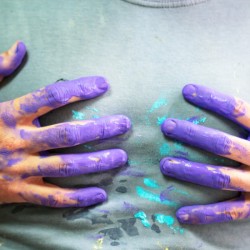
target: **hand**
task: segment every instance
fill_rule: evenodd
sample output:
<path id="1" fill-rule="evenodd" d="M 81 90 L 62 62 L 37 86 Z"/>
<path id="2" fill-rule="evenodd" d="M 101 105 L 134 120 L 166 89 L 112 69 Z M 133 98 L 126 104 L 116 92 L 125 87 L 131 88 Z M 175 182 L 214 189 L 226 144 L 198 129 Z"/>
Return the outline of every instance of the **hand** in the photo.
<path id="1" fill-rule="evenodd" d="M 105 117 L 99 119 L 71 122 L 44 127 L 40 127 L 38 117 L 54 109 L 76 101 L 94 98 L 106 92 L 108 88 L 108 85 L 103 77 L 93 76 L 70 81 L 58 82 L 14 100 L 5 102 L 0 104 L 0 204 L 9 203 L 18 203 L 27 202 L 42 205 L 56 207 L 81 207 L 88 206 L 102 202 L 106 200 L 107 196 L 104 190 L 96 187 L 92 187 L 79 189 L 64 189 L 48 183 L 44 182 L 43 177 L 63 177 L 96 172 L 112 169 L 124 165 L 127 160 L 127 155 L 123 150 L 117 149 L 106 150 L 93 153 L 54 155 L 50 155 L 45 151 L 50 149 L 74 146 L 82 143 L 111 137 L 122 134 L 128 131 L 130 127 L 130 122 L 127 117 L 120 115 Z M 0 74 L 2 79 L 6 76 L 10 75 L 20 64 L 26 52 L 25 46 L 22 42 L 18 42 L 7 52 L 3 53 L 0 57 Z"/>
<path id="2" fill-rule="evenodd" d="M 188 206 L 179 209 L 176 214 L 178 219 L 181 223 L 192 224 L 204 224 L 249 218 L 250 212 L 250 141 L 246 140 L 221 132 L 217 130 L 194 124 L 190 122 L 173 119 L 167 119 L 162 126 L 162 132 L 167 136 L 208 151 L 228 158 L 239 162 L 243 164 L 240 169 L 234 169 L 230 167 L 222 166 L 214 166 L 206 164 L 198 163 L 176 158 L 167 157 L 163 159 L 160 164 L 162 173 L 169 176 L 194 183 L 218 189 L 242 191 L 241 195 L 234 199 L 214 204 Z M 183 92 L 185 99 L 194 104 L 217 113 L 239 124 L 249 131 L 250 129 L 250 105 L 242 100 L 222 94 L 202 86 L 194 85 L 189 84 L 184 87 Z"/>

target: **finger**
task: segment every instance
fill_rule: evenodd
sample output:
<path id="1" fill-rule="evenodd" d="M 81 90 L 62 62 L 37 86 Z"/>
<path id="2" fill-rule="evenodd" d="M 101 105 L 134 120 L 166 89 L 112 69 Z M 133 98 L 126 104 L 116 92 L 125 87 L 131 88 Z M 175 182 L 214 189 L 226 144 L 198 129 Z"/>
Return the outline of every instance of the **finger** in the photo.
<path id="1" fill-rule="evenodd" d="M 181 141 L 208 151 L 240 162 L 244 164 L 249 165 L 250 159 L 250 142 L 246 140 L 233 136 L 227 134 L 214 129 L 209 128 L 191 123 L 191 122 L 174 119 L 167 119 L 162 125 L 162 132 L 167 136 Z"/>
<path id="2" fill-rule="evenodd" d="M 106 92 L 108 88 L 108 84 L 103 77 L 95 76 L 89 77 L 84 77 L 74 80 L 69 81 L 57 82 L 53 84 L 47 86 L 34 92 L 21 97 L 14 100 L 13 106 L 14 110 L 14 115 L 18 118 L 29 117 L 34 119 L 54 109 L 76 101 L 94 98 Z"/>
<path id="3" fill-rule="evenodd" d="M 126 116 L 120 115 L 111 116 L 105 117 L 98 119 L 75 122 L 64 123 L 57 125 L 48 126 L 48 127 L 37 128 L 33 130 L 21 130 L 20 133 L 21 138 L 29 144 L 25 147 L 31 152 L 37 152 L 57 148 L 69 147 L 77 145 L 95 140 L 104 139 L 123 134 L 129 130 L 131 126 L 130 120 Z"/>
<path id="4" fill-rule="evenodd" d="M 107 200 L 107 196 L 106 192 L 102 189 L 94 187 L 89 188 L 75 189 L 65 189 L 58 187 L 54 185 L 44 183 L 45 184 L 26 183 L 18 187 L 20 188 L 18 193 L 21 201 L 45 206 L 54 207 L 85 207 L 101 203 Z"/>
<path id="5" fill-rule="evenodd" d="M 189 224 L 206 224 L 233 221 L 231 220 L 245 219 L 250 216 L 250 205 L 248 200 L 241 196 L 241 197 L 232 200 L 221 202 L 215 204 L 203 205 L 198 205 L 182 207 L 177 211 L 176 215 L 180 223 Z"/>
<path id="6" fill-rule="evenodd" d="M 249 181 L 250 177 L 250 171 L 248 170 L 235 169 L 228 167 L 216 166 L 194 162 L 182 159 L 167 157 L 163 158 L 160 164 L 161 170 L 163 174 L 182 180 L 190 182 L 197 184 L 219 189 L 229 190 L 246 191 L 250 191 L 250 185 Z"/>
<path id="7" fill-rule="evenodd" d="M 203 108 L 210 110 L 219 114 L 241 125 L 250 131 L 250 105 L 244 101 L 235 97 L 229 96 L 208 88 L 204 86 L 201 86 L 193 84 L 187 84 L 183 89 L 183 94 L 185 98 L 192 103 Z"/>
<path id="8" fill-rule="evenodd" d="M 104 171 L 120 167 L 126 164 L 127 160 L 127 155 L 125 151 L 118 149 L 111 149 L 92 153 L 76 154 L 63 155 L 46 157 L 40 158 L 37 157 L 32 161 L 29 160 L 29 165 L 25 164 L 25 169 L 21 168 L 17 169 L 22 174 L 22 178 L 26 178 L 30 176 L 55 177 L 65 177 Z M 29 166 L 32 162 L 32 167 Z"/>
<path id="9" fill-rule="evenodd" d="M 7 76 L 11 74 L 18 68 L 22 61 L 26 53 L 26 48 L 23 42 L 19 41 L 17 41 L 9 50 L 5 52 L 0 55 L 0 80 Z"/>

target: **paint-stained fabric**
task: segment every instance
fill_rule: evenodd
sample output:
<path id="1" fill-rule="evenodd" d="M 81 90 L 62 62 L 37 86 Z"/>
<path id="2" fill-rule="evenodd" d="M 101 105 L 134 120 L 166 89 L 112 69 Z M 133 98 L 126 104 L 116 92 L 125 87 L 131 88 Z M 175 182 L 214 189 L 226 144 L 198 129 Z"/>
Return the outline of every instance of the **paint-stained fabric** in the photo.
<path id="1" fill-rule="evenodd" d="M 100 98 L 77 103 L 52 111 L 40 120 L 42 126 L 69 121 L 79 121 L 85 119 L 95 119 L 105 116 L 122 114 L 130 117 L 132 124 L 132 131 L 125 136 L 89 143 L 72 148 L 54 151 L 51 153 L 84 153 L 115 148 L 126 150 L 129 156 L 128 166 L 123 168 L 96 174 L 89 174 L 66 178 L 51 178 L 46 180 L 64 187 L 84 187 L 97 186 L 106 190 L 109 200 L 101 205 L 86 209 L 78 208 L 69 208 L 55 209 L 31 205 L 9 205 L 0 207 L 0 249 L 75 250 L 88 249 L 92 250 L 129 249 L 139 250 L 164 249 L 244 249 L 248 250 L 250 242 L 249 236 L 250 226 L 249 220 L 217 225 L 199 226 L 179 224 L 174 212 L 182 206 L 211 203 L 221 201 L 237 195 L 237 193 L 216 190 L 163 176 L 160 170 L 160 160 L 166 156 L 180 157 L 180 162 L 192 161 L 216 165 L 234 165 L 235 163 L 224 158 L 210 154 L 174 140 L 164 137 L 161 131 L 161 126 L 166 118 L 181 119 L 213 128 L 238 136 L 247 135 L 239 127 L 185 101 L 180 93 L 186 83 L 197 83 L 232 95 L 236 95 L 249 102 L 249 72 L 250 58 L 248 54 L 250 41 L 249 28 L 250 6 L 247 0 L 212 0 L 183 8 L 146 8 L 118 0 L 114 1 L 92 0 L 87 1 L 35 0 L 17 1 L 1 0 L 0 31 L 0 51 L 4 51 L 17 39 L 24 41 L 27 47 L 28 55 L 21 71 L 6 80 L 0 88 L 0 101 L 11 100 L 45 86 L 60 79 L 73 79 L 83 76 L 100 75 L 106 77 L 110 85 L 108 92 Z M 12 126 L 16 126 L 10 117 L 3 117 Z"/>

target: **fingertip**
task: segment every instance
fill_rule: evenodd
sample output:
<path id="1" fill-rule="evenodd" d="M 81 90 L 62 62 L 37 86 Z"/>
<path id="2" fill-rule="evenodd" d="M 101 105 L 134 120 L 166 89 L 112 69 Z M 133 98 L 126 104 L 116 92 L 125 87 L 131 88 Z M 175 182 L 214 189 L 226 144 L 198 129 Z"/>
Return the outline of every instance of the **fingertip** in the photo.
<path id="1" fill-rule="evenodd" d="M 197 94 L 197 86 L 194 84 L 189 84 L 185 85 L 182 91 L 182 93 L 185 99 L 189 100 L 194 98 Z"/>
<path id="2" fill-rule="evenodd" d="M 176 213 L 176 216 L 179 222 L 183 224 L 190 224 L 189 213 L 190 212 L 188 208 L 183 207 L 179 209 L 178 209 Z"/>
<path id="3" fill-rule="evenodd" d="M 16 54 L 19 54 L 21 58 L 23 58 L 27 51 L 25 44 L 21 41 L 17 41 L 16 52 Z"/>
<path id="4" fill-rule="evenodd" d="M 115 116 L 117 120 L 119 123 L 121 129 L 120 133 L 121 131 L 121 134 L 128 132 L 131 128 L 132 124 L 131 126 L 131 122 L 130 120 L 127 116 L 123 115 L 117 115 Z"/>
<path id="5" fill-rule="evenodd" d="M 109 85 L 106 79 L 107 78 L 105 78 L 101 76 L 96 76 L 96 78 L 95 83 L 98 89 L 104 92 L 105 92 L 109 89 Z"/>
<path id="6" fill-rule="evenodd" d="M 118 159 L 119 157 L 119 161 L 120 165 L 125 165 L 126 164 L 128 160 L 128 156 L 126 152 L 124 150 L 120 149 L 116 149 L 116 153 L 119 155 Z"/>
<path id="7" fill-rule="evenodd" d="M 103 189 L 95 187 L 90 187 L 92 188 L 85 188 L 76 190 L 75 192 L 70 194 L 69 197 L 71 200 L 75 200 L 76 202 L 75 206 L 78 207 L 84 207 L 91 206 L 96 204 L 105 202 L 107 199 L 107 193 Z"/>
<path id="8" fill-rule="evenodd" d="M 175 119 L 169 118 L 170 119 L 166 119 L 161 126 L 161 130 L 164 134 L 168 135 L 172 133 L 175 129 L 177 124 Z"/>

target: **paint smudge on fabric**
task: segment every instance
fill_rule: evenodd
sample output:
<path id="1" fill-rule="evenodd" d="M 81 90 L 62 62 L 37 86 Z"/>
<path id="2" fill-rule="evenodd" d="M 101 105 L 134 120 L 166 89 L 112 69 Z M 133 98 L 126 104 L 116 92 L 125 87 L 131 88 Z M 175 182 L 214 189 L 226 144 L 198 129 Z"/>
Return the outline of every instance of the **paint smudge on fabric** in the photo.
<path id="1" fill-rule="evenodd" d="M 116 188 L 116 192 L 123 193 L 127 193 L 127 188 L 124 186 L 120 186 Z"/>
<path id="2" fill-rule="evenodd" d="M 162 125 L 162 124 L 167 118 L 167 116 L 163 116 L 161 117 L 157 117 L 157 125 L 160 125 L 158 126 Z"/>
<path id="3" fill-rule="evenodd" d="M 187 201 L 191 199 L 192 200 L 196 199 L 187 192 L 188 191 L 180 190 L 176 188 L 172 185 L 170 185 L 164 190 L 160 193 L 160 197 L 161 201 L 167 200 L 171 200 L 178 201 L 178 203 L 182 203 Z"/>
<path id="4" fill-rule="evenodd" d="M 103 244 L 104 238 L 101 238 L 97 239 L 97 240 L 93 248 L 93 250 L 101 250 L 103 248 Z"/>
<path id="5" fill-rule="evenodd" d="M 121 171 L 118 173 L 118 175 L 123 176 L 138 177 L 144 177 L 145 175 L 142 171 L 129 169 L 125 169 Z"/>
<path id="6" fill-rule="evenodd" d="M 169 154 L 171 150 L 171 149 L 168 143 L 164 142 L 160 147 L 159 152 L 160 150 L 160 155 L 162 156 L 169 155 Z"/>
<path id="7" fill-rule="evenodd" d="M 98 112 L 98 109 L 93 107 L 87 106 L 86 109 L 94 112 Z"/>
<path id="8" fill-rule="evenodd" d="M 134 215 L 135 218 L 140 220 L 144 227 L 150 228 L 151 226 L 150 222 L 148 221 L 147 216 L 145 213 L 146 212 L 140 211 L 139 211 L 135 214 Z"/>
<path id="9" fill-rule="evenodd" d="M 137 227 L 135 226 L 136 220 L 135 218 L 129 218 L 127 219 L 121 219 L 116 221 L 120 223 L 121 223 L 121 227 L 127 234 L 127 235 L 131 237 L 139 235 L 139 233 Z"/>
<path id="10" fill-rule="evenodd" d="M 176 227 L 174 226 L 175 220 L 172 216 L 168 215 L 160 214 L 154 214 L 152 217 L 153 221 L 156 222 L 160 223 L 161 224 L 165 224 L 167 226 L 176 233 L 178 232 L 178 233 L 182 234 L 184 233 L 184 229 L 179 227 Z"/>
<path id="11" fill-rule="evenodd" d="M 206 122 L 207 118 L 203 116 L 195 116 L 193 117 L 187 118 L 186 120 L 191 122 L 195 124 L 202 124 Z"/>
<path id="12" fill-rule="evenodd" d="M 149 113 L 151 113 L 155 111 L 155 110 L 161 108 L 159 107 L 166 106 L 167 104 L 167 100 L 164 98 L 159 98 L 158 100 L 154 102 L 149 111 Z"/>
<path id="13" fill-rule="evenodd" d="M 85 114 L 84 113 L 73 110 L 72 111 L 72 116 L 73 114 L 72 118 L 76 120 L 83 120 L 85 116 Z"/>
<path id="14" fill-rule="evenodd" d="M 151 227 L 151 230 L 159 234 L 160 232 L 161 234 L 161 231 L 159 227 L 159 226 L 154 223 L 153 224 Z"/>
<path id="15" fill-rule="evenodd" d="M 159 195 L 146 190 L 139 186 L 137 186 L 136 189 L 137 195 L 142 198 L 147 199 L 149 201 L 159 203 L 163 205 L 166 205 L 172 207 L 177 207 L 177 203 L 173 201 L 165 200 L 163 201 L 161 200 Z"/>
<path id="16" fill-rule="evenodd" d="M 128 202 L 123 202 L 123 210 L 130 213 L 134 213 L 133 214 L 137 212 L 138 210 L 139 212 L 139 208 L 138 208 L 134 205 Z"/>
<path id="17" fill-rule="evenodd" d="M 154 217 L 155 221 L 159 222 L 161 224 L 166 224 L 167 226 L 171 226 L 173 225 L 175 221 L 173 217 L 171 216 L 166 215 L 162 214 L 154 214 Z"/>
<path id="18" fill-rule="evenodd" d="M 144 178 L 144 184 L 149 187 L 154 188 L 159 188 L 160 187 L 156 180 L 155 180 L 148 178 Z"/>

